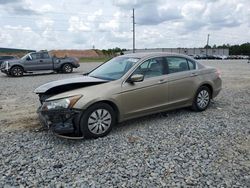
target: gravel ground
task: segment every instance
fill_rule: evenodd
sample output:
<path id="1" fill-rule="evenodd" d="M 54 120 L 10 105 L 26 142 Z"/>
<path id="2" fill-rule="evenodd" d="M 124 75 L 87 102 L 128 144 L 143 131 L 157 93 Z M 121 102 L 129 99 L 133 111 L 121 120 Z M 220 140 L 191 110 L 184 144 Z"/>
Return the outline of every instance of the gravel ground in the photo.
<path id="1" fill-rule="evenodd" d="M 90 140 L 68 140 L 56 137 L 50 132 L 37 130 L 40 126 L 35 111 L 38 106 L 37 96 L 31 92 L 38 86 L 49 81 L 67 77 L 71 77 L 89 70 L 99 64 L 93 63 L 82 64 L 75 74 L 50 74 L 31 76 L 26 76 L 22 78 L 10 78 L 0 73 L 0 152 L 0 187 L 22 186 L 27 187 L 73 187 L 183 187 L 250 187 L 250 65 L 243 61 L 203 61 L 204 64 L 217 67 L 222 71 L 223 85 L 223 90 L 206 111 L 199 113 L 192 112 L 188 109 L 182 109 L 161 114 L 157 114 L 119 124 L 107 137 Z"/>

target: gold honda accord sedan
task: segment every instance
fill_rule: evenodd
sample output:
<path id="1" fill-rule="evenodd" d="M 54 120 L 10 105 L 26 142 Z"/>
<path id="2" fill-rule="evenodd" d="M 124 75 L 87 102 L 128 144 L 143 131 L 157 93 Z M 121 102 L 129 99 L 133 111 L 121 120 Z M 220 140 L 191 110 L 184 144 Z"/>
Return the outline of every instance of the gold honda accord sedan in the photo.
<path id="1" fill-rule="evenodd" d="M 68 79 L 60 80 L 48 83 L 38 87 L 35 91 L 39 96 L 41 105 L 38 109 L 38 114 L 44 125 L 45 125 L 58 135 L 83 138 L 93 138 L 102 137 L 108 134 L 116 123 L 135 118 L 151 114 L 189 106 L 195 111 L 203 111 L 209 106 L 210 100 L 218 95 L 222 86 L 222 82 L 220 72 L 216 69 L 211 67 L 207 67 L 187 56 L 178 54 L 162 53 L 135 53 L 116 57 L 104 63 L 89 73 Z"/>

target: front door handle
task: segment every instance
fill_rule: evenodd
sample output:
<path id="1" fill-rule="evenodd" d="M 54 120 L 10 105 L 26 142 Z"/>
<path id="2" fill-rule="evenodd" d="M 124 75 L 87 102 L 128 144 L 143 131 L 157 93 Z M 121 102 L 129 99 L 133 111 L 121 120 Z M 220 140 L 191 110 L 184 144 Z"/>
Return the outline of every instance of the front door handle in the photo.
<path id="1" fill-rule="evenodd" d="M 43 62 L 43 60 L 40 60 L 40 62 Z"/>

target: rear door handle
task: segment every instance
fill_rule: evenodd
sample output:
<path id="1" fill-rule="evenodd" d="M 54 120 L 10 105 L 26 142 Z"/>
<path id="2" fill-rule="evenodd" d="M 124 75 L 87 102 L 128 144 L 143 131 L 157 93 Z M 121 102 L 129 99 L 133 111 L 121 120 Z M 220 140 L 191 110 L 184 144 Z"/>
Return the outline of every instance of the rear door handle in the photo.
<path id="1" fill-rule="evenodd" d="M 191 77 L 198 76 L 198 74 L 196 73 L 191 73 L 190 77 L 191 75 Z"/>
<path id="2" fill-rule="evenodd" d="M 161 79 L 157 82 L 160 83 L 166 83 L 168 81 L 164 79 Z"/>

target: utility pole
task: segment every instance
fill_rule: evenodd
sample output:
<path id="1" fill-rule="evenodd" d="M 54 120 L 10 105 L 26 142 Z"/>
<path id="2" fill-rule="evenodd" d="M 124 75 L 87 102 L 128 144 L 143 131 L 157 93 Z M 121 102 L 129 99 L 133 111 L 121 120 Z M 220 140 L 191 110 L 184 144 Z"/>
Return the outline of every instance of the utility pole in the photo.
<path id="1" fill-rule="evenodd" d="M 208 34 L 207 39 L 206 52 L 206 59 L 208 55 L 208 50 L 209 40 L 210 34 Z"/>
<path id="2" fill-rule="evenodd" d="M 135 21 L 134 8 L 133 9 L 133 17 L 132 15 L 133 23 L 133 53 L 135 53 Z"/>

